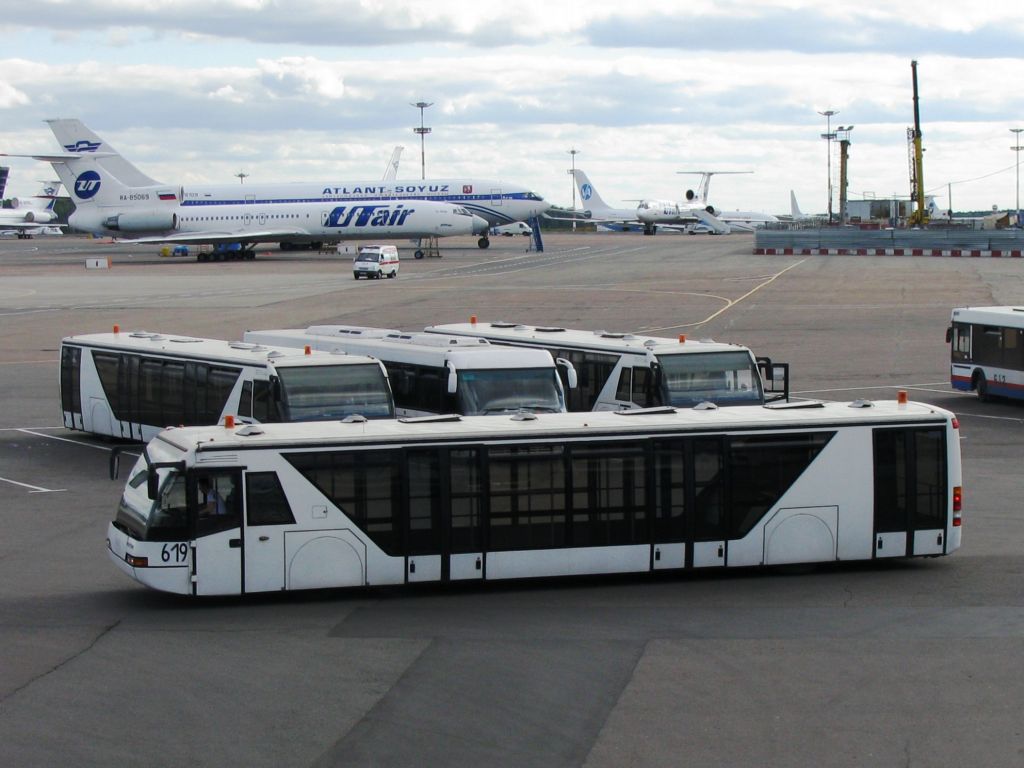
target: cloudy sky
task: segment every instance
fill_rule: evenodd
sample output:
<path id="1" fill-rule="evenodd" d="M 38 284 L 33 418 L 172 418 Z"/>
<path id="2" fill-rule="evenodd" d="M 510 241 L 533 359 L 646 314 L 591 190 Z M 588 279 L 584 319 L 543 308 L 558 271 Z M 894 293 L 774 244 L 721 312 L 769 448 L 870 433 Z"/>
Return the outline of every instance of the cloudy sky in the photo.
<path id="1" fill-rule="evenodd" d="M 427 177 L 473 176 L 522 183 L 560 206 L 571 204 L 570 149 L 580 150 L 574 159 L 610 203 L 645 197 L 680 199 L 694 178 L 676 175 L 681 169 L 745 170 L 754 174 L 718 177 L 712 184 L 712 201 L 722 208 L 788 213 L 791 188 L 806 213 L 825 210 L 828 166 L 823 110 L 838 110 L 831 127 L 852 125 L 849 196 L 908 194 L 907 129 L 913 122 L 910 60 L 917 59 L 925 153 L 925 188 L 958 210 L 1014 206 L 1016 185 L 1013 127 L 1024 127 L 1024 5 L 1014 1 L 969 5 L 957 0 L 857 0 L 851 4 L 794 0 L 661 0 L 654 2 L 527 0 L 305 0 L 301 3 L 267 0 L 32 0 L 0 3 L 0 152 L 51 152 L 58 148 L 43 119 L 77 116 L 150 175 L 166 183 L 231 182 L 240 170 L 261 181 L 346 181 L 379 179 L 394 146 L 405 145 L 399 178 L 420 176 L 419 113 L 409 102 L 434 102 L 427 112 Z M 31 194 L 49 166 L 12 159 L 10 194 Z"/>

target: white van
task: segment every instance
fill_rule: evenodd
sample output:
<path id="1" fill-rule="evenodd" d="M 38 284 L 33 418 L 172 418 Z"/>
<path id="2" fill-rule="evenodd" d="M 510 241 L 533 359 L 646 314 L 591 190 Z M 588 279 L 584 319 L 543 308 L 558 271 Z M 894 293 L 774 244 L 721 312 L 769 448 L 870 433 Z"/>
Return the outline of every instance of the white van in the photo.
<path id="1" fill-rule="evenodd" d="M 524 222 L 515 222 L 505 225 L 494 227 L 491 230 L 491 234 L 496 235 L 510 236 L 519 235 L 528 236 L 532 235 L 532 228 Z"/>
<path id="2" fill-rule="evenodd" d="M 360 247 L 353 263 L 353 276 L 358 280 L 362 275 L 368 278 L 379 278 L 384 277 L 393 278 L 397 276 L 400 264 L 397 247 L 389 245 L 373 245 Z"/>

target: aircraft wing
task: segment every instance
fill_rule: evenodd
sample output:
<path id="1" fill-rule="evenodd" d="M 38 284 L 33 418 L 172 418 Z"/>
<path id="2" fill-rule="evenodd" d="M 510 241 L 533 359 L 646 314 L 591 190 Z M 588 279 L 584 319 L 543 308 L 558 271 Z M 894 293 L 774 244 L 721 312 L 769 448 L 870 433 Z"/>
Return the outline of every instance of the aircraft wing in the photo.
<path id="1" fill-rule="evenodd" d="M 118 238 L 117 243 L 140 244 L 164 244 L 169 243 L 190 244 L 246 243 L 271 242 L 296 238 L 309 238 L 313 237 L 305 230 L 296 228 L 282 228 L 278 229 L 236 231 L 232 232 L 220 231 L 191 232 L 185 233 L 135 238 Z"/>

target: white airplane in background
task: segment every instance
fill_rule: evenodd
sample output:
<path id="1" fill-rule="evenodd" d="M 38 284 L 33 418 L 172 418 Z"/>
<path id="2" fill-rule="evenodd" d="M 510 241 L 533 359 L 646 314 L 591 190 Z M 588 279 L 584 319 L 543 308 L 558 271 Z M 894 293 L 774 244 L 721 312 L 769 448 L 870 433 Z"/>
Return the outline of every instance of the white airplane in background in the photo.
<path id="1" fill-rule="evenodd" d="M 542 197 L 525 187 L 486 179 L 461 178 L 406 181 L 378 180 L 363 182 L 300 182 L 182 186 L 171 188 L 183 210 L 194 214 L 219 213 L 220 206 L 260 205 L 275 204 L 287 206 L 337 204 L 364 205 L 374 202 L 393 205 L 402 204 L 408 209 L 410 203 L 420 200 L 457 207 L 484 220 L 485 226 L 473 232 L 482 235 L 477 244 L 482 248 L 489 247 L 488 227 L 528 219 L 541 214 L 551 206 Z M 93 155 L 100 165 L 127 186 L 164 187 L 142 173 L 78 120 L 72 119 L 47 120 L 61 146 L 71 155 Z M 316 241 L 322 239 L 318 234 L 306 237 L 288 234 L 294 240 Z M 397 236 L 419 237 L 406 229 Z M 79 197 L 73 189 L 73 197 L 78 203 Z M 389 236 L 383 232 L 377 232 L 377 236 Z M 263 240 L 279 240 L 276 236 Z"/>
<path id="2" fill-rule="evenodd" d="M 582 169 L 574 169 L 574 175 L 581 201 L 585 207 L 574 212 L 582 215 L 585 220 L 600 224 L 616 224 L 628 228 L 632 226 L 642 226 L 645 235 L 653 235 L 659 226 L 676 229 L 680 225 L 703 223 L 714 229 L 728 231 L 723 224 L 701 207 L 667 201 L 649 200 L 640 200 L 636 208 L 615 208 L 608 206 L 600 196 L 593 184 Z"/>
<path id="3" fill-rule="evenodd" d="M 282 186 L 242 187 L 234 185 L 221 196 L 204 188 L 190 188 L 161 184 L 142 173 L 76 120 L 48 121 L 68 152 L 54 155 L 32 155 L 35 159 L 50 162 L 70 193 L 77 208 L 68 221 L 73 227 L 102 236 L 113 236 L 132 243 L 243 244 L 243 258 L 251 258 L 257 242 L 318 243 L 371 238 L 422 238 L 485 233 L 489 224 L 459 204 L 411 197 L 396 199 L 366 195 L 342 200 L 332 196 L 305 197 L 284 195 Z"/>
<path id="4" fill-rule="evenodd" d="M 687 201 L 698 203 L 714 214 L 718 219 L 724 222 L 732 229 L 744 231 L 751 231 L 771 223 L 779 223 L 779 218 L 771 214 L 749 211 L 727 211 L 708 204 L 709 189 L 712 176 L 726 174 L 740 174 L 753 173 L 750 171 L 679 171 L 680 174 L 699 174 L 701 179 L 696 192 L 692 190 L 687 190 L 686 195 Z"/>
<path id="5" fill-rule="evenodd" d="M 13 209 L 0 209 L 0 235 L 8 235 L 15 234 L 20 239 L 30 238 L 34 235 L 62 235 L 60 227 L 52 224 L 58 218 L 53 209 L 61 187 L 61 181 L 46 181 L 36 196 L 28 198 L 16 198 L 12 199 Z"/>

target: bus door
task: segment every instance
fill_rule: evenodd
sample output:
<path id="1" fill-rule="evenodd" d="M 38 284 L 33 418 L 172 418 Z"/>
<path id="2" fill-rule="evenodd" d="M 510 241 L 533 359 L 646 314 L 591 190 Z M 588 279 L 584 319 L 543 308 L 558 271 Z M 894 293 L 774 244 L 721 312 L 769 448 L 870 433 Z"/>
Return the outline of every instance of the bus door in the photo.
<path id="1" fill-rule="evenodd" d="M 244 592 L 276 591 L 285 589 L 285 557 L 286 549 L 285 534 L 287 530 L 294 530 L 296 519 L 276 472 L 246 472 L 244 478 L 244 552 Z"/>
<path id="2" fill-rule="evenodd" d="M 724 465 L 722 439 L 717 437 L 703 437 L 690 440 L 659 441 L 655 446 L 655 472 L 659 474 L 654 484 L 656 490 L 652 554 L 652 569 L 723 567 L 727 562 L 727 519 L 724 502 Z"/>
<path id="3" fill-rule="evenodd" d="M 194 540 L 192 568 L 194 594 L 238 594 L 242 592 L 242 574 L 244 555 L 241 525 L 242 495 L 240 490 L 241 472 L 235 468 L 195 472 L 188 485 L 190 518 L 193 522 Z"/>
<path id="4" fill-rule="evenodd" d="M 948 500 L 945 429 L 941 426 L 932 427 L 893 429 L 876 429 L 873 434 L 874 452 L 874 557 L 878 558 L 917 555 L 944 554 L 945 548 Z"/>
<path id="5" fill-rule="evenodd" d="M 407 451 L 405 464 L 408 514 L 406 528 L 406 578 L 408 582 L 425 581 L 448 581 L 482 579 L 484 575 L 484 554 L 482 544 L 482 497 L 480 453 L 477 449 L 425 449 Z"/>

